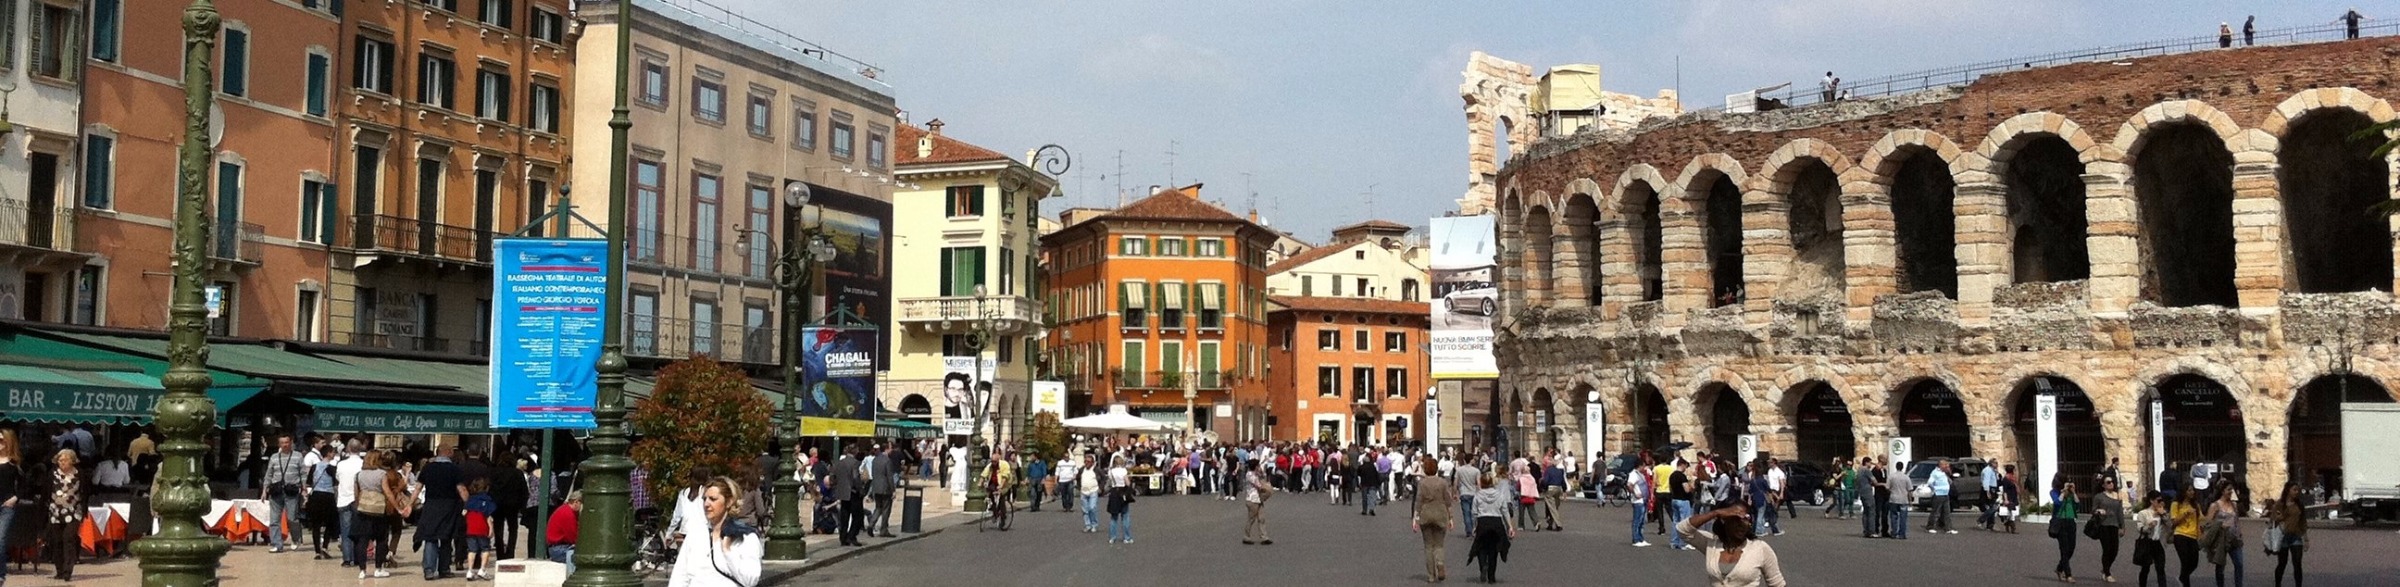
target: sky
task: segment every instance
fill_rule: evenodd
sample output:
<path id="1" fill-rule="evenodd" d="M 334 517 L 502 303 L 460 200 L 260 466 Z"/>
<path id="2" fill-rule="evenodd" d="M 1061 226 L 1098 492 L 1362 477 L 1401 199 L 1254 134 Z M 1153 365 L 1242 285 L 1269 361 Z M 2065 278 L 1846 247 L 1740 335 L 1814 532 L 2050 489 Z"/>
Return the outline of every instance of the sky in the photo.
<path id="1" fill-rule="evenodd" d="M 1046 214 L 1072 206 L 1110 206 L 1148 194 L 1149 186 L 1206 182 L 1202 195 L 1240 214 L 1254 206 L 1271 226 L 1313 242 L 1323 242 L 1332 228 L 1373 218 L 1417 225 L 1453 209 L 1467 186 L 1467 134 L 1458 87 L 1470 52 L 1479 51 L 1536 67 L 1582 62 L 1601 65 L 1605 90 L 1645 96 L 1680 88 L 1686 110 L 1721 104 L 1726 94 L 1784 82 L 1812 86 L 1828 69 L 1849 80 L 2071 50 L 2215 34 L 2217 23 L 2257 15 L 2260 30 L 2330 23 L 2353 3 L 2077 0 L 1709 0 L 1594 2 L 1280 0 L 1276 1 L 1024 0 L 706 0 L 879 67 L 912 124 L 941 118 L 947 135 L 1013 155 L 1050 143 L 1073 154 L 1062 197 L 1043 202 Z M 2400 18 L 2400 8 L 2362 6 L 2369 18 Z"/>

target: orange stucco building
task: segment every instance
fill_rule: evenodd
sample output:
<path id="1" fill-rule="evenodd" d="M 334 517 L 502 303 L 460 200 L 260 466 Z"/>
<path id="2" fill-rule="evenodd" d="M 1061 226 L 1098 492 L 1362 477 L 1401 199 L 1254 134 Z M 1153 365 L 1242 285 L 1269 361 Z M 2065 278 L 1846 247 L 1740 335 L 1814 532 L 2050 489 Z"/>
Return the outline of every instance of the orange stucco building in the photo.
<path id="1" fill-rule="evenodd" d="M 1115 210 L 1085 218 L 1042 237 L 1042 247 L 1051 267 L 1044 288 L 1052 318 L 1047 345 L 1052 374 L 1069 385 L 1069 415 L 1082 415 L 1120 405 L 1135 415 L 1178 425 L 1187 422 L 1187 392 L 1194 426 L 1230 440 L 1266 437 L 1272 421 L 1267 402 L 1266 252 L 1277 236 L 1256 223 L 1199 199 L 1199 183 L 1179 189 L 1166 189 Z"/>
<path id="2" fill-rule="evenodd" d="M 1422 438 L 1425 394 L 1430 384 L 1424 347 L 1429 338 L 1428 303 L 1358 297 L 1273 297 L 1268 321 L 1272 339 L 1270 362 L 1275 366 L 1267 382 L 1274 417 L 1273 438 L 1280 440 L 1333 440 L 1348 443 L 1384 445 Z"/>
<path id="3" fill-rule="evenodd" d="M 220 305 L 211 324 L 212 334 L 301 339 L 320 329 L 329 278 L 330 208 L 336 130 L 328 114 L 331 48 L 340 46 L 339 19 L 320 3 L 228 0 L 217 3 L 225 28 L 218 47 L 216 118 L 208 181 L 213 232 L 206 271 Z M 170 263 L 178 155 L 183 137 L 181 11 L 127 7 L 94 23 L 100 51 L 65 53 L 69 65 L 35 83 L 83 84 L 84 209 L 78 238 L 105 268 L 100 283 L 102 325 L 155 330 L 165 329 L 172 281 Z"/>

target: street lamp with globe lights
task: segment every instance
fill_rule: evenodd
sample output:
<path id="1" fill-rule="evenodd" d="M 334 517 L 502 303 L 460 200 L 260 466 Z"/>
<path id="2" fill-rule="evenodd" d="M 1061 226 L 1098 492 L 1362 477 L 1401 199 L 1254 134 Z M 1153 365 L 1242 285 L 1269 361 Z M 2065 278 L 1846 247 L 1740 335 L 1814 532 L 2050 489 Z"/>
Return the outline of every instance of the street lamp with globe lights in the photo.
<path id="1" fill-rule="evenodd" d="M 800 523 L 801 482 L 797 478 L 800 436 L 800 406 L 802 394 L 799 363 L 802 350 L 802 335 L 814 306 L 806 299 L 822 281 L 822 265 L 832 261 L 839 251 L 815 224 L 804 224 L 801 220 L 813 198 L 813 189 L 803 181 L 791 181 L 784 186 L 783 245 L 772 267 L 772 277 L 781 293 L 782 316 L 779 368 L 782 373 L 785 399 L 777 439 L 785 452 L 772 485 L 774 516 L 767 533 L 766 560 L 795 561 L 806 559 L 806 529 Z"/>

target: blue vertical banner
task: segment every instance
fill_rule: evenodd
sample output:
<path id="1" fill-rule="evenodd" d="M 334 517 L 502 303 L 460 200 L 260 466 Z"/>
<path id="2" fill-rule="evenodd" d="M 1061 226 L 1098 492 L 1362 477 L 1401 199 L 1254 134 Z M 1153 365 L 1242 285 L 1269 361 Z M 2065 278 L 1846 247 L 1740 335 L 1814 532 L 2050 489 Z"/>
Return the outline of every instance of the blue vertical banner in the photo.
<path id="1" fill-rule="evenodd" d="M 501 239 L 494 241 L 495 270 L 489 378 L 491 427 L 588 429 L 594 427 L 593 413 L 597 404 L 597 361 L 601 350 L 608 275 L 606 241 L 597 239 Z"/>
<path id="2" fill-rule="evenodd" d="M 817 326 L 805 328 L 802 333 L 802 435 L 807 436 L 865 437 L 874 435 L 874 411 L 876 359 L 880 347 L 876 328 Z"/>

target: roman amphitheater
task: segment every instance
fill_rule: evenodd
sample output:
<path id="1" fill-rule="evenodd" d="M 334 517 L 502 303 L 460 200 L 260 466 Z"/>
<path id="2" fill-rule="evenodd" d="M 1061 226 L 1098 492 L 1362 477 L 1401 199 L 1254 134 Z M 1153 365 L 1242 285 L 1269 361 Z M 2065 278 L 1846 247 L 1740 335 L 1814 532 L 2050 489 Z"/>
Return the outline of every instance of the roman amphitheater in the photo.
<path id="1" fill-rule="evenodd" d="M 2156 461 L 2226 463 L 2263 494 L 2289 479 L 2306 482 L 2340 467 L 2340 402 L 2390 402 L 2400 378 L 2400 306 L 2395 306 L 2395 221 L 2374 208 L 2392 198 L 2396 159 L 2371 155 L 2382 138 L 2352 135 L 2395 117 L 2400 38 L 2386 37 L 2014 68 L 1950 87 L 1747 113 L 1697 112 L 1527 142 L 1492 177 L 1501 230 L 1504 302 L 1497 342 L 1505 423 L 1524 446 L 1584 447 L 1580 417 L 1588 400 L 1604 403 L 1609 453 L 1681 440 L 1731 453 L 1739 434 L 1756 434 L 1762 451 L 1821 463 L 1839 456 L 1887 454 L 1888 439 L 1908 437 L 1916 458 L 1972 456 L 2035 463 L 2035 397 L 2056 397 L 2058 472 L 2088 475 L 2113 457 L 2146 487 Z"/>

